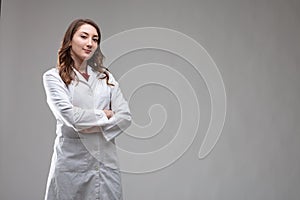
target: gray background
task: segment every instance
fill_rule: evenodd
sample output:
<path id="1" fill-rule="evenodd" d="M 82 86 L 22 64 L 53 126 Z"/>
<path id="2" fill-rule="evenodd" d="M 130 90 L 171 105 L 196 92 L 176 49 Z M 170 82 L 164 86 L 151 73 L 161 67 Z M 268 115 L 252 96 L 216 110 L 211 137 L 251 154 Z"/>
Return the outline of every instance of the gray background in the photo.
<path id="1" fill-rule="evenodd" d="M 144 174 L 122 174 L 125 200 L 180 199 L 229 199 L 257 199 L 266 200 L 299 199 L 300 193 L 300 125 L 299 121 L 300 117 L 300 3 L 296 0 L 213 0 L 187 1 L 171 0 L 135 1 L 131 0 L 115 1 L 76 1 L 4 0 L 2 4 L 1 23 L 1 49 L 0 86 L 1 90 L 0 145 L 0 200 L 34 200 L 43 198 L 55 133 L 55 123 L 52 115 L 46 104 L 41 79 L 42 73 L 56 64 L 56 53 L 66 27 L 73 19 L 81 17 L 94 19 L 101 27 L 104 39 L 112 35 L 128 29 L 148 26 L 165 27 L 185 33 L 203 45 L 217 64 L 224 80 L 227 96 L 227 117 L 221 137 L 211 154 L 201 161 L 197 157 L 198 152 L 209 117 L 209 100 L 203 79 L 192 76 L 191 81 L 198 91 L 203 109 L 203 119 L 200 131 L 193 144 L 178 161 L 166 168 L 155 172 Z M 110 69 L 118 77 L 123 73 L 121 64 L 130 70 L 132 60 L 147 61 L 149 55 L 156 55 L 165 59 L 171 56 L 152 51 L 143 51 L 118 61 Z M 147 145 L 139 145 L 138 141 L 127 140 L 125 136 L 117 141 L 120 146 L 135 147 L 135 151 L 148 151 L 160 145 L 161 140 L 148 141 Z M 136 122 L 143 123 L 140 117 L 148 115 L 135 108 L 135 101 L 130 102 Z M 193 71 L 187 65 L 183 72 L 186 76 Z M 151 88 L 143 88 L 145 93 L 151 92 Z M 143 98 L 141 94 L 137 93 L 136 99 Z M 162 141 L 170 137 L 166 134 Z M 176 106 L 176 101 L 169 103 Z"/>

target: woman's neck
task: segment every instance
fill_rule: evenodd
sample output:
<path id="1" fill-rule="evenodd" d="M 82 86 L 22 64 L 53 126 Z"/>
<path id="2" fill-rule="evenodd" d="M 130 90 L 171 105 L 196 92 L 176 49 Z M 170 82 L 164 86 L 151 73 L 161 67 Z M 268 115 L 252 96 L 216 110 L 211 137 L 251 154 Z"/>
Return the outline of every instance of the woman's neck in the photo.
<path id="1" fill-rule="evenodd" d="M 87 71 L 87 61 L 80 61 L 76 59 L 72 59 L 74 60 L 74 66 L 78 71 L 82 73 L 86 73 Z"/>

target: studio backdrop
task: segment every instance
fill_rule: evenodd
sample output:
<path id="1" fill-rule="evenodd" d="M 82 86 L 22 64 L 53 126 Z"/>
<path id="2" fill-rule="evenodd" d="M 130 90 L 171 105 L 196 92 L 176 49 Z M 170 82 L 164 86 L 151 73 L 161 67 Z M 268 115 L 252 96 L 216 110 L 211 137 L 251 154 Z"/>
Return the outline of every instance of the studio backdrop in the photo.
<path id="1" fill-rule="evenodd" d="M 42 73 L 56 65 L 58 48 L 68 25 L 76 18 L 89 18 L 99 24 L 102 33 L 101 47 L 105 56 L 105 66 L 113 73 L 129 103 L 133 118 L 132 125 L 115 141 L 119 152 L 124 199 L 129 200 L 244 200 L 298 200 L 300 195 L 300 78 L 300 3 L 296 0 L 263 0 L 259 1 L 245 0 L 162 0 L 145 1 L 126 0 L 118 1 L 92 0 L 88 1 L 56 0 L 1 0 L 0 52 L 0 86 L 1 90 L 0 113 L 0 200 L 43 200 L 55 136 L 55 120 L 46 103 L 46 98 L 42 83 Z"/>

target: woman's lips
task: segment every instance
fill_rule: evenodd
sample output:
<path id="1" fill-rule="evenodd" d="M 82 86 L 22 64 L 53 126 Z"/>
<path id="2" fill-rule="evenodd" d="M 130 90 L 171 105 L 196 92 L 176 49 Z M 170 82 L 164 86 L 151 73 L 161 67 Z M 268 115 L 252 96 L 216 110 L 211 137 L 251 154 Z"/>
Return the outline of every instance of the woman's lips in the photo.
<path id="1" fill-rule="evenodd" d="M 88 54 L 89 54 L 93 51 L 85 49 L 84 49 L 84 52 Z"/>

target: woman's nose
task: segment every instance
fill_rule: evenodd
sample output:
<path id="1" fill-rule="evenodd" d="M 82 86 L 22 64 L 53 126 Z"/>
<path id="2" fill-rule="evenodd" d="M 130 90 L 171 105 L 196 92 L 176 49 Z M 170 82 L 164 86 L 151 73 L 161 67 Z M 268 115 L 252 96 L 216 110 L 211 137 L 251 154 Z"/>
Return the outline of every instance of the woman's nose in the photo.
<path id="1" fill-rule="evenodd" d="M 93 43 L 92 42 L 92 38 L 90 38 L 89 40 L 88 38 L 87 45 L 90 49 L 91 48 Z"/>

